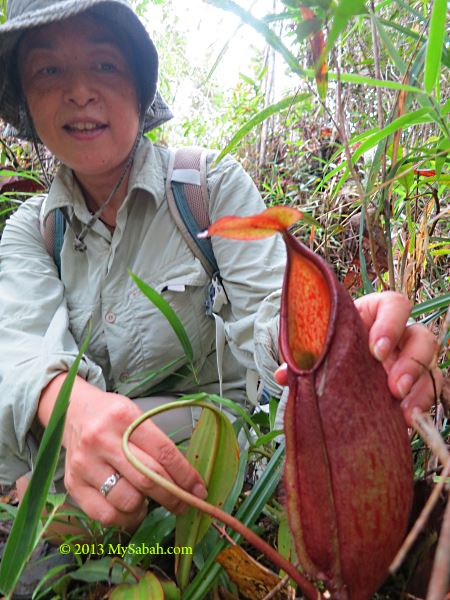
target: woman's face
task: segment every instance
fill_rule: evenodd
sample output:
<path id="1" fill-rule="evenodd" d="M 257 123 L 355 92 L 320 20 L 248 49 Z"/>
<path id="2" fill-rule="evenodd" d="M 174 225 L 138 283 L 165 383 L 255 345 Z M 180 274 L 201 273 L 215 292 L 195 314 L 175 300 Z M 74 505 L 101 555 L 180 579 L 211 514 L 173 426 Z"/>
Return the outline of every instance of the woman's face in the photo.
<path id="1" fill-rule="evenodd" d="M 21 41 L 19 49 L 19 65 L 22 87 L 34 126 L 40 138 L 50 151 L 79 176 L 110 175 L 113 180 L 122 169 L 136 138 L 139 126 L 139 103 L 133 73 L 126 56 L 115 40 L 112 31 L 90 15 L 80 15 L 67 20 L 40 27 L 25 34 Z"/>

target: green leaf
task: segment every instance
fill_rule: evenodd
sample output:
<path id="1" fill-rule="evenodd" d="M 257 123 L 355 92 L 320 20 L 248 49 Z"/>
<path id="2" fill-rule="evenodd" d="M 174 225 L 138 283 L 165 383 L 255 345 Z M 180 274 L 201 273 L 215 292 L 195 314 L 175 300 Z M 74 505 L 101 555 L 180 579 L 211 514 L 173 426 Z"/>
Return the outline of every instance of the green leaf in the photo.
<path id="1" fill-rule="evenodd" d="M 222 508 L 224 503 L 232 488 L 237 474 L 239 461 L 239 450 L 232 426 L 225 414 L 206 409 L 202 413 L 192 436 L 187 452 L 186 457 L 202 477 L 208 490 L 207 502 Z M 182 546 L 195 547 L 205 535 L 211 523 L 211 517 L 191 507 L 186 512 L 177 518 L 175 545 Z M 177 580 L 182 590 L 188 585 L 193 555 L 180 555 L 176 565 Z"/>
<path id="2" fill-rule="evenodd" d="M 131 277 L 138 287 L 151 302 L 158 308 L 168 321 L 177 337 L 189 361 L 192 362 L 194 354 L 189 338 L 182 323 L 171 306 L 159 293 L 133 273 L 129 271 Z"/>
<path id="3" fill-rule="evenodd" d="M 337 41 L 337 40 L 346 27 L 350 19 L 355 16 L 366 13 L 367 11 L 365 4 L 365 0 L 340 0 L 334 11 L 334 16 L 328 37 L 326 49 L 326 54 L 333 48 Z"/>
<path id="4" fill-rule="evenodd" d="M 265 505 L 272 496 L 282 476 L 285 451 L 283 442 L 278 448 L 266 466 L 257 482 L 250 493 L 245 499 L 237 511 L 235 516 L 243 523 L 247 526 L 253 525 L 260 514 Z M 228 545 L 228 540 L 220 539 L 215 546 L 214 551 L 210 553 L 204 565 L 190 584 L 183 593 L 183 600 L 201 600 L 205 598 L 209 589 L 218 575 L 221 571 L 221 567 L 215 562 L 216 557 L 225 546 Z M 237 542 L 241 541 L 241 536 L 232 531 L 230 537 Z"/>
<path id="5" fill-rule="evenodd" d="M 310 97 L 310 94 L 304 93 L 289 97 L 267 107 L 258 113 L 253 117 L 242 127 L 237 131 L 228 144 L 220 153 L 215 162 L 216 164 L 227 154 L 233 150 L 236 146 L 251 130 L 273 114 L 278 113 Z"/>
<path id="6" fill-rule="evenodd" d="M 241 20 L 250 25 L 265 38 L 268 44 L 281 54 L 293 72 L 302 75 L 304 71 L 300 66 L 298 60 L 289 50 L 282 41 L 267 25 L 263 20 L 258 19 L 233 1 L 231 0 L 207 0 L 209 4 L 212 4 L 222 9 L 235 14 L 241 18 Z"/>
<path id="7" fill-rule="evenodd" d="M 257 439 L 257 440 L 251 447 L 251 448 L 255 448 L 266 445 L 267 444 L 271 442 L 278 437 L 279 437 L 283 434 L 283 430 L 273 430 L 264 435 Z"/>
<path id="8" fill-rule="evenodd" d="M 165 595 L 163 589 L 159 580 L 153 573 L 147 572 L 137 583 L 120 585 L 114 589 L 110 597 L 110 600 L 165 600 Z"/>
<path id="9" fill-rule="evenodd" d="M 425 63 L 424 82 L 424 86 L 427 93 L 431 94 L 439 77 L 441 58 L 445 34 L 447 4 L 447 0 L 434 0 L 429 30 Z"/>
<path id="10" fill-rule="evenodd" d="M 421 303 L 414 306 L 411 312 L 411 316 L 415 318 L 420 315 L 426 313 L 430 313 L 442 309 L 446 309 L 450 304 L 450 293 L 447 293 L 427 301 Z"/>
<path id="11" fill-rule="evenodd" d="M 4 552 L 0 565 L 0 589 L 4 595 L 9 594 L 13 591 L 37 540 L 37 533 L 41 517 L 59 457 L 66 413 L 74 381 L 77 374 L 81 359 L 88 346 L 90 334 L 90 329 L 88 335 L 84 341 L 78 354 L 69 370 L 56 400 L 48 425 L 45 430 L 39 448 L 32 476 L 14 521 Z"/>
<path id="12" fill-rule="evenodd" d="M 179 589 L 174 582 L 162 580 L 160 583 L 164 593 L 164 600 L 181 600 L 181 593 Z"/>
<path id="13" fill-rule="evenodd" d="M 417 87 L 400 83 L 398 82 L 387 80 L 381 80 L 353 73 L 341 73 L 340 78 L 342 82 L 366 85 L 370 87 L 379 87 L 387 89 L 402 90 L 418 94 L 424 94 L 425 92 L 421 89 Z M 328 72 L 328 76 L 330 80 L 338 80 L 338 74 L 334 72 Z M 310 78 L 314 78 L 315 74 L 314 70 L 306 69 L 305 74 Z"/>
<path id="14" fill-rule="evenodd" d="M 284 557 L 288 559 L 291 563 L 296 564 L 297 561 L 294 540 L 291 531 L 289 527 L 287 511 L 284 509 L 281 515 L 279 525 L 277 538 L 278 544 L 278 552 Z M 279 572 L 280 577 L 282 577 L 286 574 L 283 572 Z"/>
<path id="15" fill-rule="evenodd" d="M 377 20 L 387 27 L 392 28 L 406 36 L 414 40 L 420 40 L 420 34 L 411 29 L 408 28 L 398 23 L 393 20 L 383 19 L 377 17 Z"/>
<path id="16" fill-rule="evenodd" d="M 404 188 L 407 195 L 409 195 L 410 191 L 414 184 L 414 175 L 411 169 L 411 164 L 408 162 L 401 164 L 398 168 L 396 172 L 396 179 Z M 405 171 L 408 171 L 403 175 L 401 174 Z"/>
<path id="17" fill-rule="evenodd" d="M 442 107 L 441 110 L 441 112 L 443 116 L 450 112 L 450 98 L 449 98 Z"/>
<path id="18" fill-rule="evenodd" d="M 374 16 L 374 22 L 381 39 L 391 58 L 400 74 L 403 75 L 405 74 L 407 69 L 407 65 L 400 55 L 397 51 L 393 43 L 390 38 L 387 34 L 384 28 L 380 19 Z"/>
<path id="19" fill-rule="evenodd" d="M 129 543 L 130 546 L 140 547 L 144 544 L 148 547 L 152 547 L 158 544 L 162 545 L 175 529 L 176 517 L 163 507 L 158 507 L 151 511 L 140 525 L 138 529 L 133 535 Z M 140 562 L 142 568 L 143 557 L 139 553 L 125 553 L 124 561 L 133 566 Z M 152 555 L 146 555 L 149 563 Z"/>
<path id="20" fill-rule="evenodd" d="M 111 583 L 116 584 L 123 583 L 124 580 L 123 569 L 121 565 L 112 563 L 114 559 L 111 557 L 106 557 L 96 560 L 88 560 L 78 569 L 69 573 L 71 579 L 88 583 L 96 583 L 100 581 L 111 581 Z M 113 564 L 113 568 L 111 570 L 111 564 Z M 127 574 L 128 578 L 130 576 L 128 572 Z"/>
<path id="21" fill-rule="evenodd" d="M 379 131 L 377 131 L 364 142 L 359 147 L 353 154 L 352 159 L 355 164 L 359 157 L 372 148 L 382 140 L 394 133 L 399 129 L 405 129 L 418 124 L 427 123 L 434 120 L 429 116 L 429 112 L 427 108 L 422 108 L 402 116 L 394 120 Z"/>
<path id="22" fill-rule="evenodd" d="M 174 366 L 179 362 L 185 358 L 184 355 L 176 358 L 160 367 L 160 368 L 141 373 L 136 374 L 132 376 L 129 381 L 124 383 L 131 383 L 138 382 L 133 386 L 125 391 L 125 395 L 129 396 L 135 392 L 138 389 L 150 383 L 155 379 L 167 371 L 172 371 Z"/>
<path id="23" fill-rule="evenodd" d="M 437 152 L 439 155 L 435 158 L 436 180 L 440 180 L 444 164 L 447 158 L 447 155 L 439 153 L 445 150 L 450 152 L 450 139 L 444 137 L 439 143 L 437 147 Z"/>

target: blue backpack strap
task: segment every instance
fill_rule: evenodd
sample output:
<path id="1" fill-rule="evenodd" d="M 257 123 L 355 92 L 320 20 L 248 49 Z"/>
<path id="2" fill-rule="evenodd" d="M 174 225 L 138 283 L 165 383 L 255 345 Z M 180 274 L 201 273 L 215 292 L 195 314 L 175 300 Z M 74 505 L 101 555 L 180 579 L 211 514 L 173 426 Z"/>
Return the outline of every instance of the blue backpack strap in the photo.
<path id="1" fill-rule="evenodd" d="M 54 229 L 53 252 L 53 258 L 58 270 L 59 277 L 61 278 L 61 252 L 64 240 L 64 236 L 66 227 L 66 220 L 63 213 L 62 209 L 57 208 L 54 212 Z"/>
<path id="2" fill-rule="evenodd" d="M 201 148 L 191 147 L 170 151 L 169 162 L 166 183 L 166 192 L 169 208 L 176 223 L 187 244 L 193 253 L 200 261 L 211 278 L 219 273 L 217 262 L 215 258 L 210 238 L 198 239 L 197 234 L 207 229 L 210 223 L 209 216 L 209 195 L 206 180 L 206 158 L 207 152 Z"/>
<path id="3" fill-rule="evenodd" d="M 177 181 L 172 181 L 171 185 L 173 194 L 178 210 L 189 233 L 192 239 L 200 250 L 200 254 L 194 253 L 200 260 L 205 259 L 209 264 L 208 272 L 212 275 L 218 272 L 219 270 L 214 254 L 210 238 L 198 238 L 197 235 L 206 229 L 204 227 L 200 227 L 192 213 L 189 204 L 185 191 L 185 184 Z"/>
<path id="4" fill-rule="evenodd" d="M 40 227 L 40 231 L 43 238 L 45 247 L 48 253 L 53 259 L 58 271 L 59 277 L 61 277 L 61 252 L 64 240 L 64 236 L 66 227 L 66 219 L 62 210 L 63 209 L 55 209 L 48 214 L 44 221 L 47 197 L 43 197 L 39 218 Z"/>

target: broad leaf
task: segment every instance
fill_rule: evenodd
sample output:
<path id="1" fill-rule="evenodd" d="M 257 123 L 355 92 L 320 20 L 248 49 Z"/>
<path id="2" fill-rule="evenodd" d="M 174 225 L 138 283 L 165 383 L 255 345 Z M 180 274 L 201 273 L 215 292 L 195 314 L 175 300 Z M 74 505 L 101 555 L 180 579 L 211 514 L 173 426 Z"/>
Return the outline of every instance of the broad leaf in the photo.
<path id="1" fill-rule="evenodd" d="M 123 584 L 114 589 L 110 597 L 110 600 L 165 600 L 165 595 L 160 582 L 156 576 L 152 573 L 148 572 L 136 583 L 132 584 Z"/>
<path id="2" fill-rule="evenodd" d="M 227 417 L 221 412 L 204 410 L 192 436 L 186 456 L 188 460 L 196 469 L 203 479 L 208 490 L 207 502 L 216 506 L 222 507 L 233 486 L 237 474 L 239 459 L 239 450 L 233 429 Z M 177 522 L 175 544 L 179 546 L 195 547 L 201 540 L 206 533 L 211 523 L 211 517 L 191 507 L 185 513 L 177 518 Z M 176 571 L 179 584 L 183 590 L 188 583 L 193 556 L 187 554 L 178 556 Z"/>
<path id="3" fill-rule="evenodd" d="M 266 504 L 273 494 L 281 478 L 285 451 L 283 442 L 278 448 L 266 466 L 260 477 L 250 493 L 240 506 L 236 513 L 236 517 L 243 523 L 248 526 L 254 524 Z M 222 537 L 217 543 L 205 562 L 205 563 L 194 579 L 183 593 L 183 600 L 200 600 L 206 597 L 207 592 L 218 575 L 221 569 L 219 565 L 214 561 L 219 552 L 229 543 Z M 237 542 L 241 539 L 241 535 L 231 532 L 230 537 Z"/>

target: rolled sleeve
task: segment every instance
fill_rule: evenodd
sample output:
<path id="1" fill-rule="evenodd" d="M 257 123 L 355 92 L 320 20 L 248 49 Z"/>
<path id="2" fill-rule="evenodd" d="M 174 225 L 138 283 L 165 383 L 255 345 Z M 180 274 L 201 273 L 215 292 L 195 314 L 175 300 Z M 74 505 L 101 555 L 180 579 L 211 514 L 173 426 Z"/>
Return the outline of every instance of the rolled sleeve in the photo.
<path id="1" fill-rule="evenodd" d="M 212 237 L 212 243 L 229 303 L 221 313 L 225 322 L 225 331 L 229 347 L 238 360 L 248 368 L 258 371 L 264 382 L 275 395 L 280 395 L 281 389 L 273 380 L 273 372 L 277 365 L 279 299 L 286 262 L 286 252 L 281 236 L 275 235 L 261 240 L 243 241 Z M 216 166 L 212 167 L 209 176 L 211 203 L 211 222 L 225 215 L 252 215 L 263 211 L 266 207 L 253 181 L 237 162 L 227 156 Z"/>
<path id="2" fill-rule="evenodd" d="M 64 287 L 60 280 L 52 258 L 47 253 L 39 228 L 39 212 L 42 198 L 34 198 L 24 203 L 8 221 L 3 234 L 0 247 L 0 373 L 0 483 L 10 483 L 32 469 L 40 431 L 35 419 L 39 399 L 42 391 L 55 376 L 69 369 L 78 353 L 78 347 L 70 332 L 67 306 L 64 297 Z M 101 369 L 85 356 L 80 364 L 79 375 L 100 387 L 105 387 Z"/>

